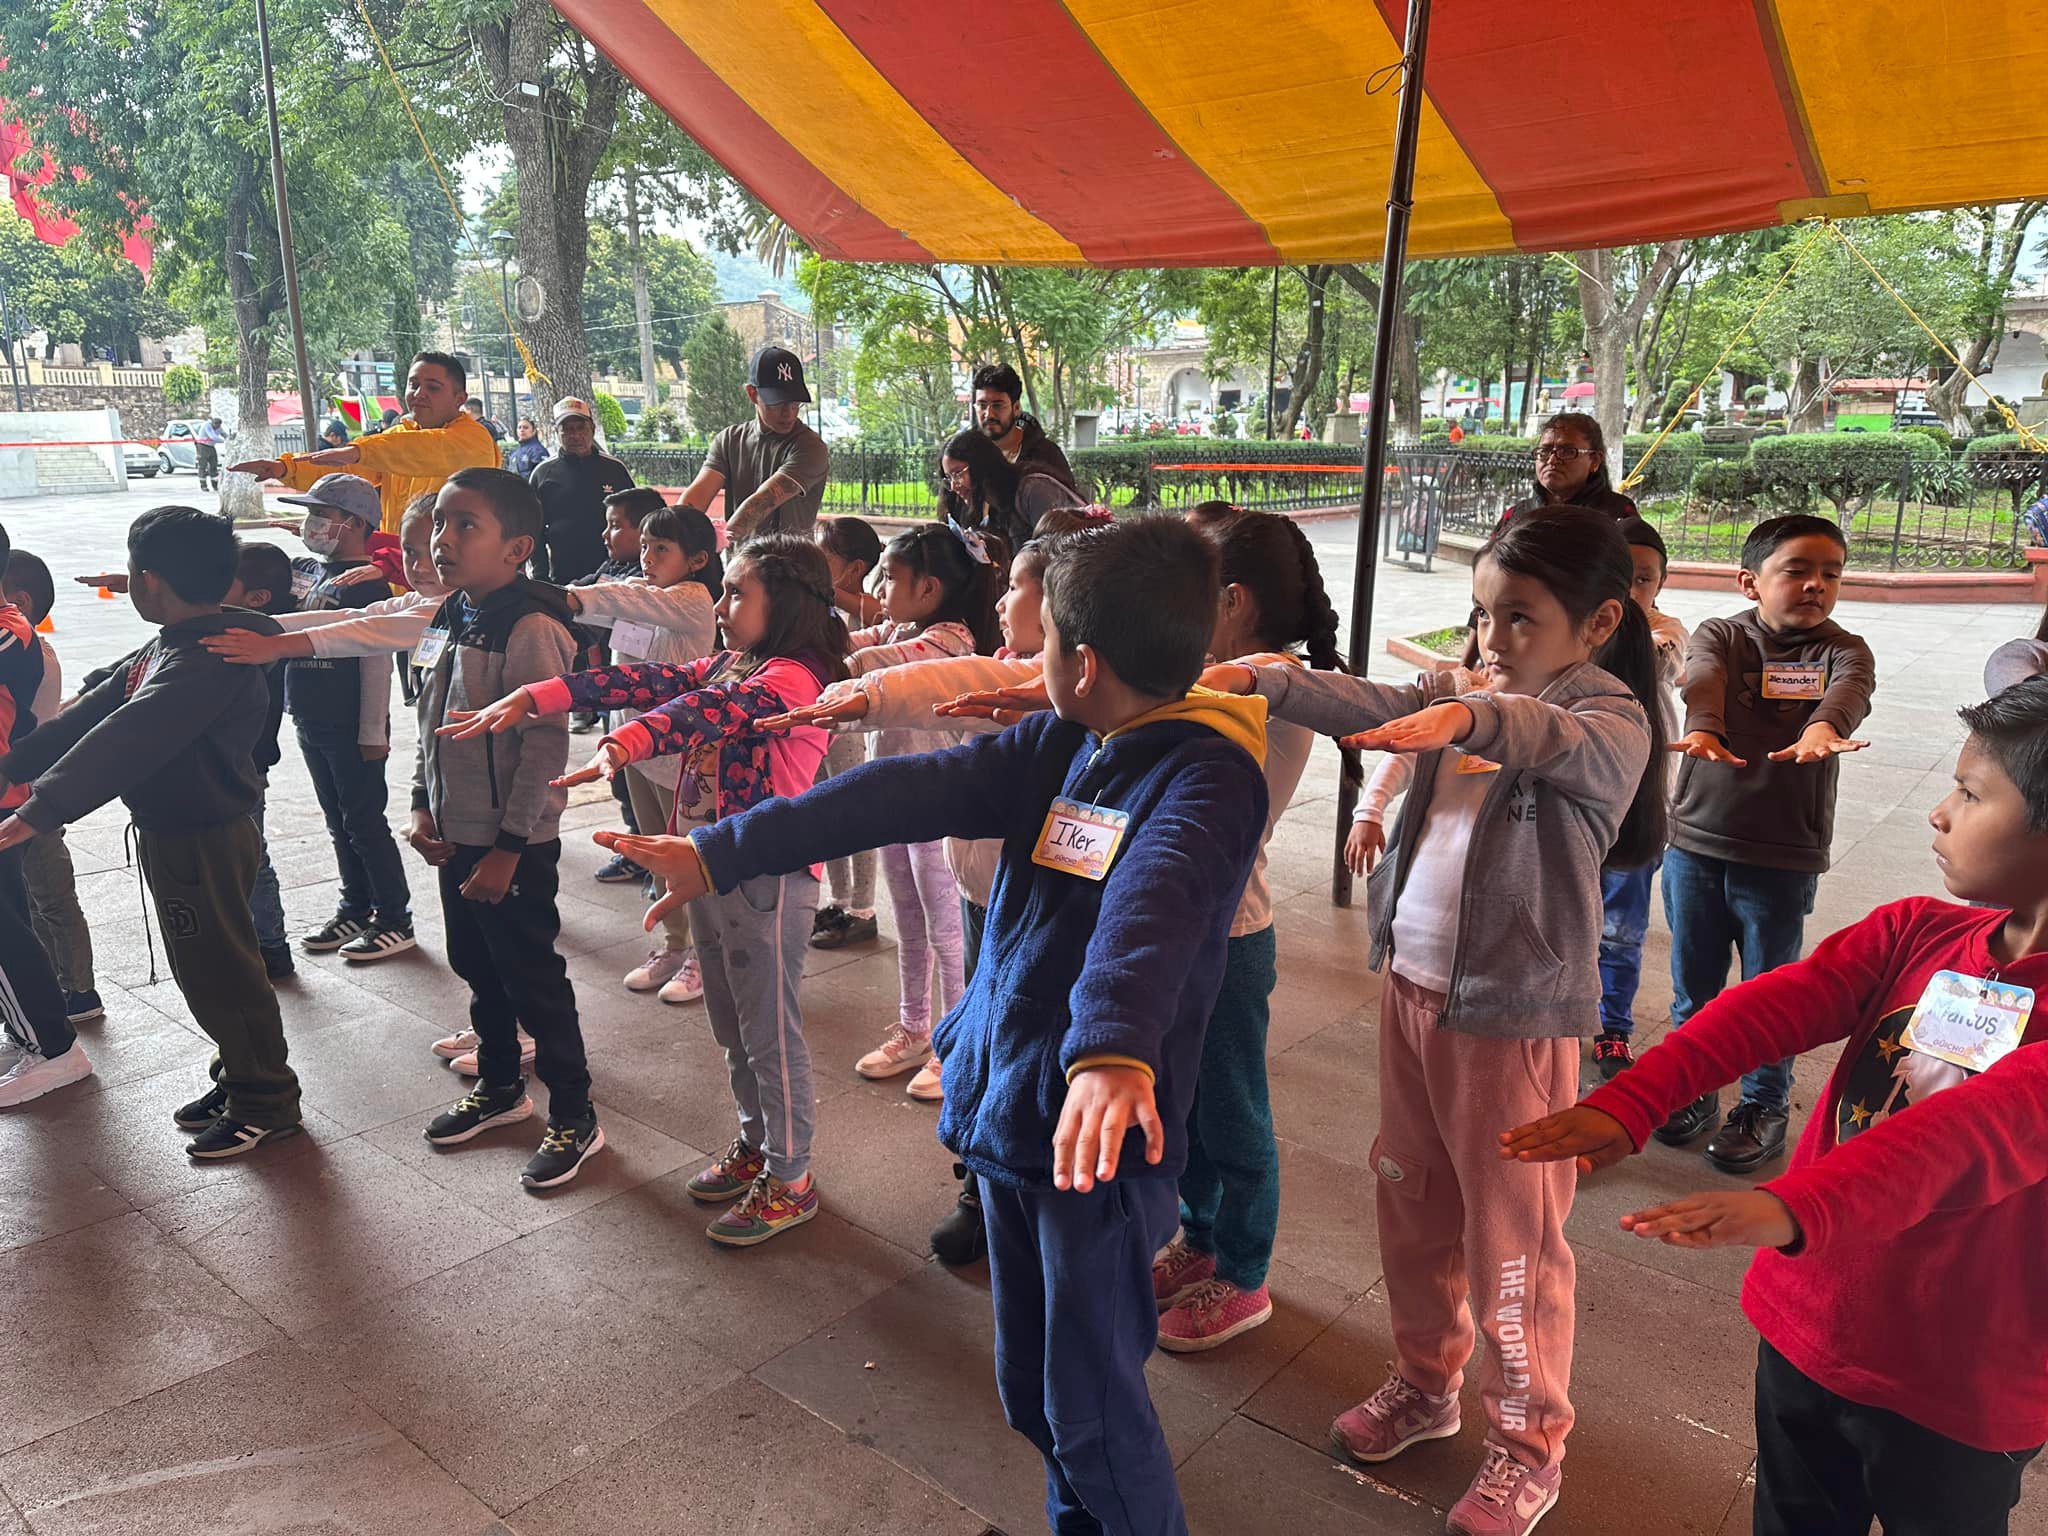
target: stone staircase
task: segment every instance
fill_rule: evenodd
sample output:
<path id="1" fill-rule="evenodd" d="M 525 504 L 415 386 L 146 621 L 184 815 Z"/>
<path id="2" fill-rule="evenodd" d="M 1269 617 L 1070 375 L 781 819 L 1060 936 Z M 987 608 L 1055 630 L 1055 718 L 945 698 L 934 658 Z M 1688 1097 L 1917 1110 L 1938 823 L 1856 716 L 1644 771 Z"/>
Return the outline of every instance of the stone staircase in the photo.
<path id="1" fill-rule="evenodd" d="M 52 447 L 33 449 L 37 487 L 42 494 L 61 494 L 118 490 L 125 487 L 125 468 L 119 477 L 110 473 L 107 461 L 93 449 L 70 447 Z"/>

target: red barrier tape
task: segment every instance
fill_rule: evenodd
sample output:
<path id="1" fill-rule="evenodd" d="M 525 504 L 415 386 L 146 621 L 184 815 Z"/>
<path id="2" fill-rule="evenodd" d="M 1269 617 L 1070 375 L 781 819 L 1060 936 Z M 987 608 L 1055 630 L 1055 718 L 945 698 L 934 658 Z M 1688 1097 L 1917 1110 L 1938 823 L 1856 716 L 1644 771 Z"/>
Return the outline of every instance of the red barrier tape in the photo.
<path id="1" fill-rule="evenodd" d="M 129 439 L 125 440 L 87 440 L 52 442 L 0 442 L 0 449 L 25 449 L 118 446 L 132 444 L 153 448 L 160 448 L 167 442 L 187 441 L 164 439 Z"/>

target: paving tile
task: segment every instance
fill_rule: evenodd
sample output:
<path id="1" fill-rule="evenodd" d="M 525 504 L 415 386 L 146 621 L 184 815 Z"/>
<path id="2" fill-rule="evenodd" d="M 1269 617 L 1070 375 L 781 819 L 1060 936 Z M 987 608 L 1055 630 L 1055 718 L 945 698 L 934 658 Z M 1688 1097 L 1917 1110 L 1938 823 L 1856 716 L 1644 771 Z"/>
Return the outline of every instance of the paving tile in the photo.
<path id="1" fill-rule="evenodd" d="M 22 1247 L 59 1234 L 90 1226 L 133 1209 L 128 1199 L 94 1173 L 70 1147 L 48 1137 L 23 1138 L 19 1148 L 7 1153 L 7 1177 L 0 1184 L 0 1251 Z"/>
<path id="2" fill-rule="evenodd" d="M 336 1381 L 288 1345 L 278 1344 L 48 1438 L 0 1460 L 0 1486 L 28 1515 L 38 1536 L 137 1536 L 196 1531 L 374 1536 L 430 1531 L 439 1536 L 485 1536 L 497 1528 L 491 1511 Z"/>
<path id="3" fill-rule="evenodd" d="M 955 1275 L 934 1264 L 756 1369 L 754 1377 L 937 1485 L 1005 1531 L 1029 1532 L 1043 1527 L 1044 1473 L 1037 1451 L 1005 1425 L 993 1378 L 993 1316 L 982 1269 Z M 1169 1370 L 1150 1371 L 1153 1397 L 1176 1461 L 1192 1452 L 1228 1419 L 1228 1411 Z"/>
<path id="4" fill-rule="evenodd" d="M 0 1449 L 13 1449 L 266 1346 L 278 1337 L 259 1315 L 139 1214 L 129 1213 L 0 1255 L 0 1293 L 9 1299 L 4 1318 L 5 1371 L 0 1373 Z"/>
<path id="5" fill-rule="evenodd" d="M 1356 1293 L 1285 1263 L 1273 1263 L 1267 1280 L 1275 1311 L 1269 1322 L 1214 1350 L 1182 1354 L 1156 1353 L 1148 1363 L 1148 1377 L 1168 1389 L 1186 1389 L 1233 1410 L 1245 1402 L 1356 1299 Z"/>
<path id="6" fill-rule="evenodd" d="M 1193 1536 L 1237 1536 L 1253 1532 L 1286 1532 L 1290 1536 L 1435 1536 L 1443 1530 L 1443 1513 L 1422 1499 L 1361 1470 L 1345 1466 L 1243 1417 L 1233 1418 L 1181 1466 L 1178 1481 Z"/>
<path id="7" fill-rule="evenodd" d="M 955 1206 L 959 1192 L 951 1154 L 936 1139 L 937 1106 L 908 1099 L 902 1091 L 903 1079 L 873 1084 L 856 1081 L 856 1088 L 819 1101 L 812 1165 L 826 1209 L 920 1257 L 929 1252 L 929 1231 Z"/>
<path id="8" fill-rule="evenodd" d="M 476 1495 L 502 1513 L 528 1501 L 735 1378 L 739 1372 L 684 1336 L 665 1307 L 648 1307 L 617 1294 L 582 1256 L 521 1241 L 492 1250 L 301 1337 L 301 1347 Z"/>
<path id="9" fill-rule="evenodd" d="M 319 1030 L 292 1041 L 291 1062 L 300 1079 L 303 1102 L 351 1134 L 398 1121 L 421 1122 L 466 1093 L 468 1082 L 431 1053 L 429 1046 L 438 1035 L 417 1016 L 360 993 L 360 1001 L 342 1027 Z"/>
<path id="10" fill-rule="evenodd" d="M 464 1147 L 441 1149 L 427 1142 L 423 1134 L 425 1116 L 402 1117 L 365 1134 L 362 1138 L 414 1173 L 418 1173 L 515 1232 L 532 1232 L 614 1198 L 678 1168 L 707 1161 L 705 1152 L 674 1140 L 607 1105 L 599 1105 L 605 1147 L 584 1165 L 572 1182 L 551 1191 L 532 1191 L 523 1187 L 502 1160 L 466 1156 Z M 491 1140 L 507 1140 L 529 1154 L 542 1134 L 545 1090 L 529 1081 L 536 1103 L 536 1116 L 521 1124 L 527 1139 L 519 1143 L 520 1128 L 493 1134 Z M 444 1070 L 444 1076 L 457 1091 L 464 1080 Z"/>
<path id="11" fill-rule="evenodd" d="M 841 1219 L 828 1204 L 817 1218 L 767 1244 L 739 1251 L 711 1243 L 703 1230 L 720 1208 L 691 1200 L 684 1187 L 706 1158 L 543 1229 L 530 1243 L 549 1253 L 577 1257 L 612 1288 L 639 1305 L 662 1312 L 689 1338 L 741 1369 L 751 1369 L 789 1346 L 800 1333 L 827 1329 L 848 1311 L 921 1270 L 926 1261 Z M 739 1319 L 782 1320 L 741 1326 Z"/>
<path id="12" fill-rule="evenodd" d="M 153 1206 L 148 1217 L 288 1334 L 307 1333 L 375 1300 L 465 1261 L 512 1238 L 511 1230 L 359 1138 L 313 1148 L 309 1153 Z M 523 1139 L 514 1147 L 485 1139 L 471 1143 L 458 1154 L 501 1166 L 511 1182 L 531 1150 Z"/>
<path id="13" fill-rule="evenodd" d="M 1275 1255 L 1297 1269 L 1354 1296 L 1371 1289 L 1381 1275 L 1375 1207 L 1375 1182 L 1368 1169 L 1335 1160 L 1282 1136 L 1279 1142 L 1282 1187 Z"/>
<path id="14" fill-rule="evenodd" d="M 1269 1061 L 1268 1080 L 1275 1128 L 1278 1136 L 1353 1168 L 1364 1170 L 1377 1126 L 1379 1098 L 1376 1017 L 1369 1022 L 1335 1023 Z"/>
<path id="15" fill-rule="evenodd" d="M 787 1399 L 754 1381 L 742 1379 L 711 1395 L 512 1514 L 508 1522 L 522 1536 L 592 1536 L 599 1532 L 661 1532 L 665 1536 L 889 1536 L 912 1530 L 938 1536 L 981 1536 L 987 1523 L 867 1445 L 846 1438 Z"/>

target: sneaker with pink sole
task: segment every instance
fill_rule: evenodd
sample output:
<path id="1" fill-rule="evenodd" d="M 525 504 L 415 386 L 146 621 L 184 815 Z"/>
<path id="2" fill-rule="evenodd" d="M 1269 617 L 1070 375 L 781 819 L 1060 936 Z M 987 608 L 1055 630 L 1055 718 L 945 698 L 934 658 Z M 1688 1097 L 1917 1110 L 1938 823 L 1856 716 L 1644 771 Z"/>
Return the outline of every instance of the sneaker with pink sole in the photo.
<path id="1" fill-rule="evenodd" d="M 1215 1270 L 1214 1256 L 1193 1249 L 1177 1236 L 1153 1262 L 1153 1276 L 1156 1302 L 1161 1313 L 1186 1298 L 1213 1277 Z"/>
<path id="2" fill-rule="evenodd" d="M 433 1054 L 441 1059 L 450 1061 L 475 1053 L 480 1045 L 480 1036 L 474 1029 L 463 1029 L 455 1032 L 434 1042 L 430 1048 Z"/>
<path id="3" fill-rule="evenodd" d="M 452 1059 L 449 1064 L 460 1076 L 475 1077 L 480 1075 L 479 1059 L 480 1043 L 473 1046 L 463 1054 Z M 519 1035 L 520 1051 L 520 1063 L 522 1070 L 532 1066 L 536 1056 L 536 1043 L 522 1031 Z"/>
<path id="4" fill-rule="evenodd" d="M 860 1058 L 855 1068 L 859 1075 L 870 1080 L 885 1080 L 899 1076 L 920 1066 L 932 1055 L 929 1036 L 913 1036 L 900 1024 L 892 1028 L 880 1045 Z"/>
<path id="5" fill-rule="evenodd" d="M 693 1002 L 702 998 L 704 991 L 701 966 L 696 951 L 692 948 L 670 978 L 660 988 L 656 996 L 665 1004 L 677 1005 Z"/>
<path id="6" fill-rule="evenodd" d="M 905 1088 L 906 1096 L 921 1102 L 934 1103 L 943 1101 L 940 1059 L 934 1054 L 927 1059 Z"/>
<path id="7" fill-rule="evenodd" d="M 1417 1442 L 1454 1437 L 1462 1428 L 1457 1397 L 1432 1397 L 1396 1373 L 1368 1399 L 1336 1418 L 1329 1433 L 1335 1450 L 1354 1463 L 1371 1464 L 1387 1461 Z"/>
<path id="8" fill-rule="evenodd" d="M 1556 1504 L 1560 1493 L 1561 1467 L 1531 1469 L 1515 1459 L 1507 1449 L 1489 1440 L 1485 1447 L 1485 1460 L 1467 1492 L 1449 1511 L 1445 1525 L 1447 1536 L 1527 1536 Z"/>
<path id="9" fill-rule="evenodd" d="M 1213 1276 L 1169 1308 L 1159 1317 L 1158 1348 L 1172 1353 L 1191 1353 L 1213 1349 L 1269 1320 L 1274 1312 L 1268 1286 L 1263 1285 L 1253 1291 L 1245 1291 L 1225 1280 Z"/>

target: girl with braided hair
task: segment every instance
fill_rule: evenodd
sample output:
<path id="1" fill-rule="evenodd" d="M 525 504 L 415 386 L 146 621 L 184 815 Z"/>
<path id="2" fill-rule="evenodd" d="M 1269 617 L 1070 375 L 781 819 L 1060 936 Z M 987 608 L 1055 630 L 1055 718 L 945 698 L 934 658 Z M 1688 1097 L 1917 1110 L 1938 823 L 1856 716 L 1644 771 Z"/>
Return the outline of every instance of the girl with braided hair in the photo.
<path id="1" fill-rule="evenodd" d="M 771 533 L 741 545 L 728 564 L 718 609 L 727 649 L 685 665 L 637 664 L 594 669 L 531 686 L 448 728 L 457 734 L 509 730 L 534 715 L 570 711 L 643 711 L 604 738 L 590 764 L 557 782 L 568 786 L 616 773 L 627 763 L 675 753 L 686 760 L 678 784 L 677 815 L 716 821 L 774 797 L 795 797 L 810 789 L 826 747 L 826 731 L 813 726 L 768 733 L 757 722 L 813 704 L 826 683 L 846 678 L 848 641 L 824 555 L 807 537 Z M 809 1167 L 815 1108 L 811 1063 L 803 1032 L 799 990 L 819 884 L 816 869 L 748 880 L 726 895 L 708 894 L 689 903 L 711 1029 L 726 1056 L 739 1122 L 738 1135 L 721 1156 L 687 1184 L 693 1199 L 730 1207 L 706 1228 L 711 1240 L 731 1247 L 756 1245 L 816 1215 L 820 1199 Z M 607 831 L 597 841 L 633 859 L 645 839 Z M 650 927 L 673 897 L 649 912 Z"/>
<path id="2" fill-rule="evenodd" d="M 1315 737 L 1305 727 L 1269 718 L 1265 767 L 1270 810 L 1257 859 L 1231 927 L 1223 982 L 1205 1039 L 1188 1127 L 1188 1164 L 1180 1180 L 1182 1232 L 1154 1265 L 1155 1296 L 1161 1311 L 1159 1347 L 1176 1353 L 1211 1349 L 1267 1320 L 1273 1311 L 1266 1278 L 1277 1229 L 1280 1173 L 1268 1099 L 1266 1049 L 1270 995 L 1276 983 L 1274 920 L 1266 869 L 1266 843 L 1301 779 Z M 1188 518 L 1218 546 L 1222 597 L 1210 648 L 1212 659 L 1249 658 L 1340 671 L 1336 618 L 1311 546 L 1296 523 L 1283 516 L 1205 504 Z M 1344 773 L 1355 782 L 1359 772 L 1356 753 L 1345 752 Z"/>

